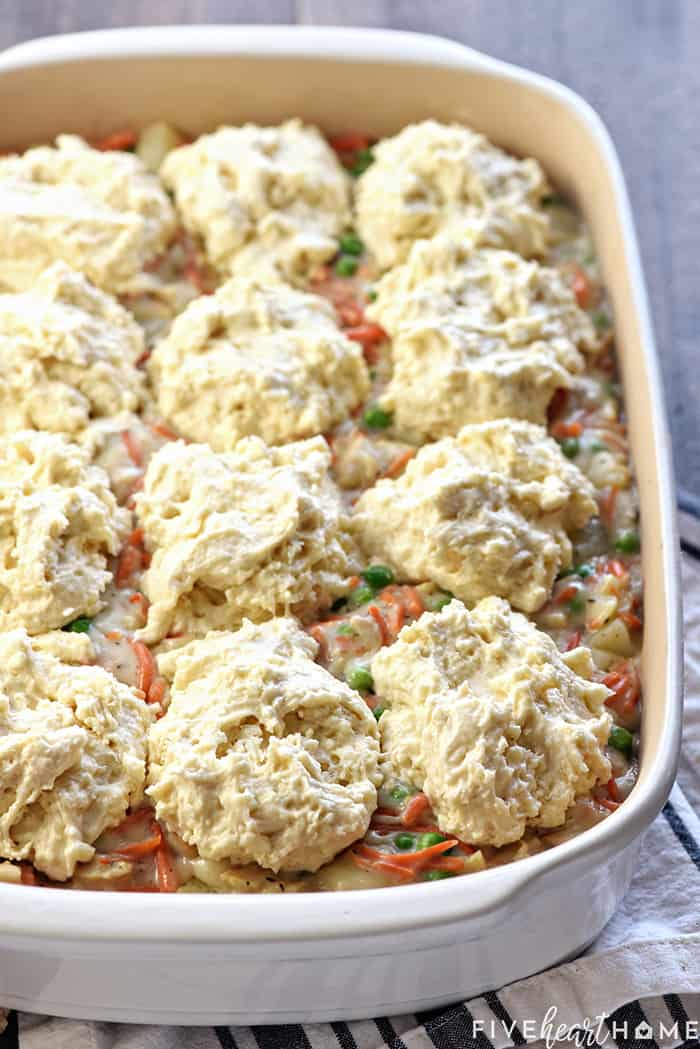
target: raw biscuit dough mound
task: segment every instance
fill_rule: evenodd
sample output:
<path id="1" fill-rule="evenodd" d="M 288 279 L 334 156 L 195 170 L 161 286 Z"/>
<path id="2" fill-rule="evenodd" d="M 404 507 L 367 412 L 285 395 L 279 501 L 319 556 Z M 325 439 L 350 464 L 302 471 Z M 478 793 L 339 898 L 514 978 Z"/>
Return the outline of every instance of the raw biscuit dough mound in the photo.
<path id="1" fill-rule="evenodd" d="M 592 484 L 564 455 L 542 427 L 518 420 L 502 421 L 465 426 L 457 435 L 423 447 L 397 480 L 381 480 L 359 498 L 353 520 L 354 530 L 366 552 L 393 566 L 399 580 L 435 582 L 469 604 L 489 595 L 501 595 L 522 611 L 535 612 L 548 597 L 557 573 L 571 562 L 572 547 L 568 534 L 581 528 L 597 511 Z"/>
<path id="2" fill-rule="evenodd" d="M 115 294 L 133 290 L 145 265 L 164 250 L 176 230 L 175 212 L 156 176 L 149 174 L 137 156 L 123 151 L 100 152 L 75 135 L 58 136 L 55 147 L 43 146 L 30 149 L 24 154 L 0 158 L 0 284 L 14 290 L 29 290 L 41 272 L 54 261 L 61 259 L 84 274 L 98 287 Z"/>
<path id="3" fill-rule="evenodd" d="M 329 478 L 330 450 L 322 437 L 271 448 L 256 436 L 242 439 L 232 452 L 216 454 L 207 445 L 173 442 L 160 449 L 151 460 L 146 473 L 143 493 L 137 497 L 137 512 L 153 559 L 141 583 L 151 605 L 142 639 L 153 642 L 175 631 L 198 637 L 212 629 L 237 626 L 245 617 L 258 622 L 289 611 L 305 619 L 347 589 L 347 580 L 359 568 L 339 494 Z"/>
<path id="4" fill-rule="evenodd" d="M 159 172 L 164 182 L 174 192 L 176 203 L 188 230 L 202 237 L 209 262 L 220 271 L 246 273 L 259 269 L 273 269 L 291 281 L 306 276 L 312 267 L 332 257 L 338 249 L 337 238 L 349 221 L 349 180 L 333 151 L 317 129 L 294 119 L 272 128 L 247 124 L 241 127 L 224 127 L 168 154 Z"/>
<path id="5" fill-rule="evenodd" d="M 0 857 L 28 861 L 56 881 L 70 878 L 78 862 L 90 861 L 94 853 L 92 844 L 106 828 L 119 824 L 129 806 L 139 805 L 144 787 L 147 734 L 153 715 L 141 695 L 98 666 L 73 666 L 40 649 L 22 629 L 0 634 Z"/>
<path id="6" fill-rule="evenodd" d="M 42 273 L 31 290 L 23 293 L 0 295 L 0 431 L 8 433 L 25 428 L 42 429 L 74 436 L 86 427 L 92 418 L 111 416 L 123 410 L 137 411 L 143 396 L 143 376 L 134 365 L 144 352 L 144 340 L 138 324 L 115 299 L 94 287 L 85 277 L 58 261 Z"/>
<path id="7" fill-rule="evenodd" d="M 93 616 L 102 606 L 101 595 L 113 576 L 107 568 L 107 556 L 116 554 L 129 528 L 129 513 L 118 507 L 103 469 L 90 465 L 85 452 L 59 435 L 28 430 L 0 438 L 0 631 L 22 626 L 31 634 L 42 634 L 81 616 Z"/>
<path id="8" fill-rule="evenodd" d="M 366 313 L 392 335 L 393 374 L 380 405 L 393 414 L 395 432 L 417 443 L 455 433 L 463 424 L 510 417 L 545 423 L 547 407 L 557 387 L 570 388 L 573 376 L 584 370 L 582 351 L 593 351 L 598 345 L 592 321 L 577 305 L 574 294 L 557 271 L 503 250 L 474 248 L 459 232 L 449 231 L 430 240 L 415 243 L 406 263 L 388 272 L 376 285 L 377 298 Z"/>
<path id="9" fill-rule="evenodd" d="M 360 346 L 345 337 L 337 327 L 333 306 L 320 297 L 297 290 L 279 281 L 263 284 L 254 280 L 233 278 L 214 294 L 196 299 L 174 322 L 168 337 L 157 346 L 148 363 L 160 410 L 186 437 L 207 442 L 217 451 L 230 450 L 239 438 L 256 433 L 271 445 L 309 436 L 331 429 L 365 398 L 369 390 L 369 377 Z"/>
<path id="10" fill-rule="evenodd" d="M 438 614 L 428 613 L 402 630 L 396 643 L 376 654 L 371 666 L 377 693 L 386 709 L 380 720 L 382 744 L 394 775 L 426 792 L 442 831 L 474 844 L 501 845 L 519 840 L 528 826 L 548 828 L 561 825 L 573 800 L 612 775 L 605 749 L 612 721 L 604 705 L 609 689 L 588 679 L 594 671 L 589 651 L 581 648 L 561 654 L 552 640 L 500 598 L 483 599 L 471 612 L 455 599 Z"/>
<path id="11" fill-rule="evenodd" d="M 545 254 L 549 237 L 549 218 L 540 201 L 549 191 L 543 171 L 534 159 L 517 160 L 468 127 L 429 120 L 409 126 L 373 147 L 375 161 L 358 182 L 356 201 L 359 232 L 381 268 L 390 268 L 405 259 L 414 241 L 431 237 L 456 223 L 468 227 L 471 237 L 480 244 L 508 248 L 524 256 Z"/>
<path id="12" fill-rule="evenodd" d="M 149 745 L 150 772 L 148 793 L 156 805 L 156 814 L 206 859 L 229 861 L 234 864 L 257 863 L 276 872 L 281 869 L 314 871 L 365 833 L 376 802 L 379 750 L 376 722 L 360 695 L 314 662 L 317 644 L 290 619 L 277 619 L 258 626 L 247 621 L 237 632 L 213 632 L 159 659 L 160 670 L 172 680 L 170 705 L 164 717 L 151 729 Z"/>

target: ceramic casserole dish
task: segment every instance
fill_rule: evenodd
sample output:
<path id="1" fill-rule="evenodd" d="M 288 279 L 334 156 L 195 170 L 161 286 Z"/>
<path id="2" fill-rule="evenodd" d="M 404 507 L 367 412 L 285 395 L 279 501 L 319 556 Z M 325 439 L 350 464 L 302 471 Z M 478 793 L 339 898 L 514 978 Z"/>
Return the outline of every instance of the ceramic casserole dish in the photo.
<path id="1" fill-rule="evenodd" d="M 647 616 L 642 665 L 645 693 L 640 777 L 628 801 L 608 819 L 570 841 L 514 864 L 435 884 L 419 884 L 388 890 L 264 896 L 62 892 L 0 884 L 0 1005 L 73 1018 L 178 1024 L 255 1024 L 359 1018 L 427 1009 L 525 977 L 584 950 L 611 917 L 636 867 L 645 830 L 666 801 L 676 770 L 681 724 L 680 622 L 674 485 L 659 371 L 630 208 L 618 160 L 601 121 L 585 102 L 561 85 L 438 38 L 382 31 L 211 26 L 124 30 L 57 37 L 19 46 L 0 57 L 1 150 L 28 146 L 67 131 L 93 138 L 117 128 L 166 119 L 193 136 L 223 123 L 276 123 L 295 114 L 329 132 L 357 128 L 380 137 L 422 118 L 465 122 L 513 152 L 538 158 L 559 190 L 578 204 L 591 229 L 616 318 L 619 354 L 640 497 Z"/>

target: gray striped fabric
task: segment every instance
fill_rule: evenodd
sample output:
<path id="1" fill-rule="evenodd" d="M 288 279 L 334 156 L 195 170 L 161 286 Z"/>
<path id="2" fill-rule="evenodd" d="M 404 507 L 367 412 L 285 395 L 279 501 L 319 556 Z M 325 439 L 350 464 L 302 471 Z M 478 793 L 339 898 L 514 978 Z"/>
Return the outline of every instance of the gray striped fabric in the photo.
<path id="1" fill-rule="evenodd" d="M 583 958 L 464 1003 L 426 1013 L 346 1023 L 244 1027 L 150 1027 L 53 1019 L 34 1015 L 10 1013 L 0 1040 L 0 1049 L 502 1049 L 525 1045 L 546 1049 L 565 1044 L 589 1047 L 603 1045 L 625 1049 L 673 1049 L 677 1046 L 700 1048 L 700 823 L 695 812 L 700 804 L 700 506 L 690 498 L 681 498 L 681 511 L 688 673 L 685 745 L 678 785 L 645 839 L 644 862 L 616 916 Z"/>

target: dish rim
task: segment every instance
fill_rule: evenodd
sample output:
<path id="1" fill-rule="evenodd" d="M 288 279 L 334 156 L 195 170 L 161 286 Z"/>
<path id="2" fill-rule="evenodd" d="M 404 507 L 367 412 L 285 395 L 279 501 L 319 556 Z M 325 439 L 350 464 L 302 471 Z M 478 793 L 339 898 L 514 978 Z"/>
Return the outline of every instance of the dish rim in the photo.
<path id="1" fill-rule="evenodd" d="M 367 61 L 471 69 L 533 90 L 558 102 L 584 125 L 610 175 L 647 374 L 659 465 L 658 513 L 665 542 L 660 553 L 668 591 L 666 614 L 669 648 L 665 677 L 668 711 L 651 769 L 619 810 L 594 827 L 556 847 L 514 863 L 445 882 L 376 889 L 288 895 L 188 894 L 159 896 L 102 892 L 47 893 L 45 889 L 26 886 L 18 897 L 17 886 L 0 884 L 0 930 L 5 938 L 89 943 L 109 941 L 149 944 L 178 942 L 238 945 L 269 942 L 299 944 L 305 941 L 371 939 L 411 928 L 444 937 L 445 927 L 470 920 L 490 920 L 514 908 L 522 897 L 547 878 L 569 878 L 577 867 L 597 864 L 626 847 L 645 830 L 663 806 L 675 777 L 681 734 L 682 688 L 680 588 L 674 478 L 660 371 L 630 204 L 617 154 L 601 118 L 585 100 L 563 84 L 438 36 L 391 30 L 334 27 L 197 25 L 193 26 L 139 27 L 68 34 L 29 41 L 0 54 L 0 77 L 11 70 L 69 62 L 186 55 Z"/>

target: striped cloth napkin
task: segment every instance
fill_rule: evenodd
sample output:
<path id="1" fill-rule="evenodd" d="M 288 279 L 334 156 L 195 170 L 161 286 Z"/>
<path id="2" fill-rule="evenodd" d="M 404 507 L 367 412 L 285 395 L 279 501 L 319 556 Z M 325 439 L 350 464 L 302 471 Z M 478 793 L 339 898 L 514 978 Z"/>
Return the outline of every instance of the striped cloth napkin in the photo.
<path id="1" fill-rule="evenodd" d="M 594 944 L 575 961 L 451 1007 L 420 1014 L 345 1023 L 250 1027 L 151 1027 L 54 1019 L 36 1015 L 9 1013 L 0 1041 L 0 1049 L 498 1049 L 526 1045 L 541 1049 L 566 1044 L 590 1047 L 601 1045 L 623 1049 L 672 1049 L 677 1046 L 700 1049 L 700 821 L 696 813 L 700 811 L 700 505 L 690 498 L 681 499 L 687 682 L 684 742 L 678 781 L 665 808 L 647 833 L 642 854 L 643 861 L 620 908 Z"/>

